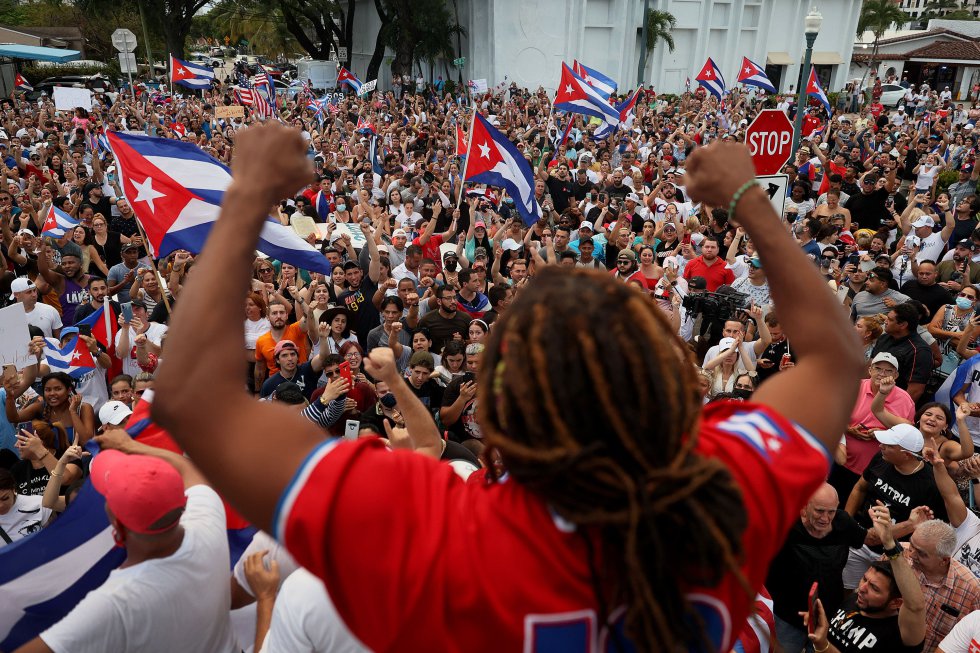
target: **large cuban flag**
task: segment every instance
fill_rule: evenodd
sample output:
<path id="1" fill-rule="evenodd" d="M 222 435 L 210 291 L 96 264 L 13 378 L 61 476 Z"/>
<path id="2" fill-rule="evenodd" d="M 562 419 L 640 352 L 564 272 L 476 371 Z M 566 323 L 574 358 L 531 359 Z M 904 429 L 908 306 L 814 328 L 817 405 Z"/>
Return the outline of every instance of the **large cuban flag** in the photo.
<path id="1" fill-rule="evenodd" d="M 587 83 L 598 91 L 608 99 L 617 89 L 617 84 L 615 80 L 597 70 L 584 65 L 576 60 L 573 60 L 573 71 Z"/>
<path id="2" fill-rule="evenodd" d="M 541 216 L 541 209 L 534 196 L 534 174 L 529 164 L 517 148 L 500 132 L 490 125 L 484 117 L 477 112 L 469 147 L 470 155 L 466 170 L 466 180 L 506 189 L 515 202 L 515 207 L 526 224 L 534 224 Z"/>
<path id="3" fill-rule="evenodd" d="M 154 254 L 161 257 L 181 248 L 196 253 L 201 251 L 213 224 L 217 220 L 225 191 L 232 181 L 231 170 L 193 144 L 174 140 L 111 132 L 108 137 L 119 171 L 122 190 L 143 227 Z M 261 231 L 258 250 L 267 256 L 309 271 L 330 274 L 330 264 L 315 248 L 302 239 L 290 228 L 270 218 Z"/>
<path id="4" fill-rule="evenodd" d="M 587 83 L 563 62 L 561 80 L 556 95 L 554 106 L 555 110 L 561 110 L 571 113 L 578 113 L 595 117 L 618 126 L 619 122 L 619 111 L 609 104 L 608 100 L 596 89 Z"/>

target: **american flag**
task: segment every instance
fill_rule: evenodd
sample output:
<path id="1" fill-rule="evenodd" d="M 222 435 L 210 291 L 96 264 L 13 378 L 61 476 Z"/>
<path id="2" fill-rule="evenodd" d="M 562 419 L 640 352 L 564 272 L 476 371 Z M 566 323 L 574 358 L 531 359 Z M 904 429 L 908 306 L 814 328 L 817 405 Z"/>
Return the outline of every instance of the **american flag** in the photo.
<path id="1" fill-rule="evenodd" d="M 275 107 L 260 89 L 254 87 L 253 81 L 249 79 L 245 73 L 239 72 L 237 78 L 239 85 L 234 88 L 235 96 L 242 105 L 251 107 L 255 115 L 263 119 L 269 118 L 275 116 Z"/>
<path id="2" fill-rule="evenodd" d="M 260 66 L 260 72 L 255 75 L 252 79 L 253 85 L 256 88 L 260 89 L 264 87 L 269 97 L 274 97 L 274 86 L 271 78 L 265 68 Z"/>

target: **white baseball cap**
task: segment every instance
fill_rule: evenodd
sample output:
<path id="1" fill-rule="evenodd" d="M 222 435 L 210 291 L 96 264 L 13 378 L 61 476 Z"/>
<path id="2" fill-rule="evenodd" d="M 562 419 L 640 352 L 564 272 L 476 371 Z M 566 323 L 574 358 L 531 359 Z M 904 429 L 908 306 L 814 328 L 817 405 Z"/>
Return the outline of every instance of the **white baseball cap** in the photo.
<path id="1" fill-rule="evenodd" d="M 920 217 L 911 224 L 913 228 L 929 227 L 931 228 L 935 226 L 934 220 L 930 217 L 925 215 Z"/>
<path id="2" fill-rule="evenodd" d="M 582 221 L 579 226 L 579 230 L 587 228 L 588 229 L 594 232 L 594 227 L 593 222 L 585 220 L 587 221 Z"/>
<path id="3" fill-rule="evenodd" d="M 896 357 L 892 354 L 887 352 L 881 352 L 874 356 L 871 362 L 872 365 L 880 362 L 884 362 L 889 364 L 893 366 L 897 371 L 899 368 L 899 364 Z"/>
<path id="4" fill-rule="evenodd" d="M 501 244 L 502 249 L 510 251 L 516 251 L 520 249 L 521 245 L 514 239 L 509 238 L 504 240 Z"/>
<path id="5" fill-rule="evenodd" d="M 24 292 L 36 288 L 33 282 L 27 277 L 17 277 L 11 284 L 11 292 L 10 299 L 15 301 L 15 293 Z"/>
<path id="6" fill-rule="evenodd" d="M 99 419 L 102 424 L 106 424 L 119 425 L 132 414 L 132 410 L 124 402 L 113 400 L 105 403 L 100 409 L 98 415 Z"/>
<path id="7" fill-rule="evenodd" d="M 635 193 L 630 193 L 626 195 L 625 200 L 630 201 L 632 201 L 636 203 L 640 203 L 640 199 L 638 195 Z"/>
<path id="8" fill-rule="evenodd" d="M 735 343 L 735 339 L 730 337 L 725 337 L 720 340 L 718 344 L 719 352 L 724 350 L 731 349 Z"/>
<path id="9" fill-rule="evenodd" d="M 881 431 L 874 431 L 875 438 L 882 444 L 899 446 L 908 451 L 916 453 L 920 452 L 924 445 L 924 440 L 920 431 L 915 427 L 910 424 L 904 423 L 900 423 L 887 430 Z"/>

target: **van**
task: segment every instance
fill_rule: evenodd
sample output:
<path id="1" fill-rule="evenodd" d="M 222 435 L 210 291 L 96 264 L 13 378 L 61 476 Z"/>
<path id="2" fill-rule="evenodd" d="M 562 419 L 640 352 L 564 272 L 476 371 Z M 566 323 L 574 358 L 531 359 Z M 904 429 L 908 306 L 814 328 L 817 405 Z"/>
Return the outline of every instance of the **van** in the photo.
<path id="1" fill-rule="evenodd" d="M 296 69 L 295 80 L 300 83 L 305 83 L 309 78 L 313 89 L 320 91 L 335 90 L 338 71 L 337 63 L 334 61 L 302 59 L 296 62 Z"/>

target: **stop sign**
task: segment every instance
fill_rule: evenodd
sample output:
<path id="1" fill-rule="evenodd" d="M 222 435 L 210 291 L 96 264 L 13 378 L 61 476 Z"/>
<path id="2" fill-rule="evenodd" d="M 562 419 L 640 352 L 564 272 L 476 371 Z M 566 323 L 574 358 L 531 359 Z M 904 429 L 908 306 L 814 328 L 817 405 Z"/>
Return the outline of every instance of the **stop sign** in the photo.
<path id="1" fill-rule="evenodd" d="M 757 175 L 772 175 L 778 173 L 792 155 L 793 125 L 783 111 L 776 109 L 762 110 L 749 126 L 746 133 L 746 142 L 752 156 Z"/>

